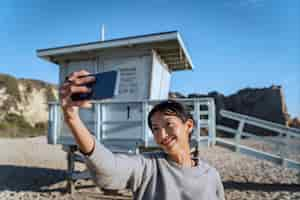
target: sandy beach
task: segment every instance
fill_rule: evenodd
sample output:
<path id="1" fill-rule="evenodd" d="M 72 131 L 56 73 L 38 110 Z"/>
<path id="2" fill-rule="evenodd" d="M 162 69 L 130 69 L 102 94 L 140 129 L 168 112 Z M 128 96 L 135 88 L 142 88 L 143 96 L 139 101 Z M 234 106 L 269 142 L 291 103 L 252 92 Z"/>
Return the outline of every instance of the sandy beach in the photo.
<path id="1" fill-rule="evenodd" d="M 66 192 L 66 183 L 65 179 L 67 166 L 66 158 L 66 154 L 60 145 L 48 145 L 46 141 L 46 137 L 42 136 L 43 137 L 11 139 L 1 138 L 0 143 L 1 148 L 0 155 L 0 199 L 25 199 L 50 199 L 54 200 L 63 199 L 130 199 L 130 197 L 122 195 L 112 195 L 104 196 L 102 191 L 95 186 L 91 180 L 81 180 L 76 182 L 76 193 L 72 196 Z M 235 153 L 221 147 L 217 146 L 212 148 L 200 148 L 200 154 L 201 158 L 215 167 L 220 173 L 225 189 L 226 199 L 253 199 L 258 200 L 269 199 L 300 199 L 300 172 L 290 169 L 286 169 L 268 162 Z M 83 169 L 86 167 L 82 164 L 78 164 L 76 169 Z"/>

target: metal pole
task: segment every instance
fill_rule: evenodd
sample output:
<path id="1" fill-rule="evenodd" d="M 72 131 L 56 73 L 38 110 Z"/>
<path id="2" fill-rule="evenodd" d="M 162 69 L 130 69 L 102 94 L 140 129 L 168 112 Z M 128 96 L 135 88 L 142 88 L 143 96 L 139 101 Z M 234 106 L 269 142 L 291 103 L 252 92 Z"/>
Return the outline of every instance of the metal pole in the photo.
<path id="1" fill-rule="evenodd" d="M 104 41 L 105 39 L 105 28 L 104 24 L 102 24 L 101 29 L 101 41 Z"/>

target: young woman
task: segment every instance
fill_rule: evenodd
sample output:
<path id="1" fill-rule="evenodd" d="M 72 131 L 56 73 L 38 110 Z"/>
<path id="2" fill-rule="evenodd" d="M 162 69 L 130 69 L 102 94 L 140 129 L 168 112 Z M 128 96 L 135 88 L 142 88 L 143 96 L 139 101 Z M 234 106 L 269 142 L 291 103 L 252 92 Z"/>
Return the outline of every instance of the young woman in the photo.
<path id="1" fill-rule="evenodd" d="M 193 120 L 181 104 L 175 101 L 165 101 L 155 106 L 150 112 L 148 116 L 148 124 L 158 145 L 162 148 L 164 152 L 158 153 L 151 153 L 136 155 L 114 154 L 97 141 L 90 133 L 81 120 L 78 114 L 78 108 L 91 106 L 88 101 L 72 101 L 70 97 L 73 93 L 85 93 L 90 92 L 89 89 L 81 85 L 94 81 L 92 77 L 79 78 L 80 76 L 87 75 L 87 71 L 79 71 L 71 74 L 67 79 L 60 89 L 60 93 L 61 103 L 66 122 L 70 128 L 81 151 L 85 156 L 85 160 L 88 167 L 96 184 L 102 188 L 111 189 L 123 189 L 127 188 L 132 190 L 136 200 L 197 200 L 201 199 L 206 200 L 224 199 L 224 192 L 222 183 L 218 172 L 207 164 L 198 159 L 191 159 L 189 140 L 194 125 Z"/>

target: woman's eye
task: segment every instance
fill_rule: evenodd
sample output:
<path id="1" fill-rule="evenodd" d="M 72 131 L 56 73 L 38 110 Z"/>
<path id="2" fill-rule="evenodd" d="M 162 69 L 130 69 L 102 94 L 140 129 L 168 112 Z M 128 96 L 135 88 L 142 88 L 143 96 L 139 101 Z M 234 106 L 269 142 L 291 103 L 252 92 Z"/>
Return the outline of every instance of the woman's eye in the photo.
<path id="1" fill-rule="evenodd" d="M 168 127 L 172 127 L 173 125 L 173 123 L 169 122 L 167 124 Z"/>
<path id="2" fill-rule="evenodd" d="M 157 127 L 153 127 L 152 130 L 154 132 L 158 131 L 158 128 Z"/>

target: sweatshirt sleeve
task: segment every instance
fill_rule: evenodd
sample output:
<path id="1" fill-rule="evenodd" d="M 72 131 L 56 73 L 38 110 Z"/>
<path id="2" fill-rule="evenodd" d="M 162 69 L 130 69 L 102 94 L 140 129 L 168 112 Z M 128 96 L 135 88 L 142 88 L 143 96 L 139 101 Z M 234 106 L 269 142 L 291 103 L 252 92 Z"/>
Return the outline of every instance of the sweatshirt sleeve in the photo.
<path id="1" fill-rule="evenodd" d="M 218 200 L 225 200 L 224 188 L 222 183 L 221 178 L 218 172 L 216 171 L 217 178 L 216 185 L 217 183 L 217 188 L 216 195 L 217 193 Z"/>
<path id="2" fill-rule="evenodd" d="M 140 155 L 115 154 L 106 148 L 99 142 L 94 138 L 95 142 L 94 150 L 91 155 L 85 157 L 85 162 L 95 183 L 102 188 L 115 190 L 120 189 L 132 189 L 134 192 L 138 189 L 142 182 L 145 171 L 146 165 L 149 160 Z"/>

